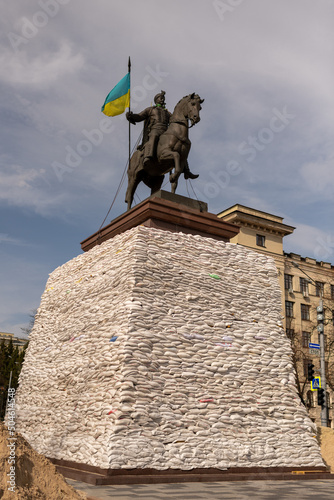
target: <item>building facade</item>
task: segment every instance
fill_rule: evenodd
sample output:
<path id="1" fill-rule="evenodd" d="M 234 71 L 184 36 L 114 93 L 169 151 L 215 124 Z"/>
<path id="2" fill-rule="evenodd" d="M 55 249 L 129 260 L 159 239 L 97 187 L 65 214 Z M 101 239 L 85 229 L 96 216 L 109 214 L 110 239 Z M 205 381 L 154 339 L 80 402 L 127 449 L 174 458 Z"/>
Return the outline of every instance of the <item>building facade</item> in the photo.
<path id="1" fill-rule="evenodd" d="M 21 351 L 26 344 L 28 340 L 28 339 L 21 338 L 15 337 L 13 333 L 0 332 L 0 342 L 4 341 L 4 342 L 8 344 L 12 339 L 13 345 L 14 347 L 18 346 L 19 351 Z"/>
<path id="2" fill-rule="evenodd" d="M 317 309 L 322 299 L 324 310 L 324 328 L 326 379 L 327 384 L 326 393 L 326 401 L 328 417 L 328 426 L 333 428 L 334 366 L 334 266 L 329 263 L 291 253 L 285 253 L 283 249 L 283 237 L 293 233 L 294 227 L 284 224 L 281 217 L 237 204 L 218 214 L 218 217 L 239 226 L 240 230 L 239 234 L 232 238 L 230 242 L 242 245 L 273 257 L 276 263 L 279 281 L 282 292 L 282 311 L 286 333 L 291 342 L 293 350 L 293 359 L 296 370 L 298 388 L 300 396 L 308 408 L 311 419 L 320 425 L 320 414 L 321 408 L 317 403 L 317 391 L 313 391 L 308 380 L 308 367 L 311 362 L 314 366 L 314 376 L 320 376 L 320 350 L 310 347 L 309 343 L 320 344 L 320 335 L 318 331 Z"/>

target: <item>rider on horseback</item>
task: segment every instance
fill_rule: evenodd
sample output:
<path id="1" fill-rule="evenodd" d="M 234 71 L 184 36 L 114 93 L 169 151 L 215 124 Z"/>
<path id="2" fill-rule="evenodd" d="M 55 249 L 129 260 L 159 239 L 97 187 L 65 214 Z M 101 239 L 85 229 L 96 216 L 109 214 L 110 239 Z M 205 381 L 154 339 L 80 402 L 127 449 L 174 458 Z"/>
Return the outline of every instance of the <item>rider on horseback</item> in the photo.
<path id="1" fill-rule="evenodd" d="M 165 107 L 165 91 L 162 91 L 154 97 L 154 101 L 155 105 L 147 108 L 138 114 L 134 114 L 133 112 L 127 112 L 126 117 L 131 124 L 136 124 L 136 122 L 140 122 L 145 120 L 144 124 L 143 139 L 141 144 L 138 149 L 144 150 L 144 157 L 143 164 L 147 166 L 156 158 L 157 147 L 160 135 L 167 130 L 171 114 Z M 187 161 L 184 170 L 184 175 L 185 179 L 194 179 L 199 176 L 191 173 Z"/>

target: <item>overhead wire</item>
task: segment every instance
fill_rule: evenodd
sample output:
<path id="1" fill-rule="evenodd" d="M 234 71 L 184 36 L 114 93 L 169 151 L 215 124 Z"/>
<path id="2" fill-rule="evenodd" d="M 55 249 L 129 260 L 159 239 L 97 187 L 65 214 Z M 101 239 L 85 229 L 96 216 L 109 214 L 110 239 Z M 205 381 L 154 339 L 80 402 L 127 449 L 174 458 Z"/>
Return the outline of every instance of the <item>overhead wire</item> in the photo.
<path id="1" fill-rule="evenodd" d="M 197 201 L 199 205 L 199 209 L 202 213 L 203 210 L 203 207 L 197 196 L 195 191 L 193 187 L 190 179 L 189 178 L 189 183 L 192 190 Z M 188 192 L 189 198 L 190 196 Z"/>

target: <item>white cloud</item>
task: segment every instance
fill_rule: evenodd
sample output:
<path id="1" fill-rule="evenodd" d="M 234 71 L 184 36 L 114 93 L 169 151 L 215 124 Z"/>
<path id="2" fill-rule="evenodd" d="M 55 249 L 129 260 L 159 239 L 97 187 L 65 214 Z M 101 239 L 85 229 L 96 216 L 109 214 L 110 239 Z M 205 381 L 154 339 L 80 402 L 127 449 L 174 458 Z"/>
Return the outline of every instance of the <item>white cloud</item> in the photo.
<path id="1" fill-rule="evenodd" d="M 291 252 L 299 254 L 304 257 L 309 257 L 328 262 L 334 260 L 334 233 L 306 224 L 300 223 L 298 221 L 294 221 L 290 224 L 296 227 L 295 232 L 284 239 L 284 250 L 287 252 Z"/>
<path id="2" fill-rule="evenodd" d="M 50 209 L 55 206 L 60 207 L 65 193 L 51 191 L 41 187 L 45 172 L 43 169 L 25 168 L 19 165 L 8 165 L 2 165 L 2 170 L 0 173 L 0 201 L 5 202 L 13 206 L 20 207 L 31 208 L 40 214 L 46 214 L 50 213 Z"/>
<path id="3" fill-rule="evenodd" d="M 306 187 L 314 194 L 323 200 L 323 199 L 327 199 L 332 202 L 333 201 L 334 185 L 334 177 L 333 173 L 334 169 L 334 155 L 327 158 L 320 157 L 318 161 L 308 162 L 303 165 L 300 170 L 301 175 Z"/>
<path id="4" fill-rule="evenodd" d="M 62 79 L 65 75 L 77 73 L 84 65 L 84 59 L 83 54 L 72 54 L 73 50 L 68 42 L 63 40 L 60 45 L 57 51 L 53 52 L 50 51 L 46 52 L 42 51 L 39 55 L 30 56 L 24 51 L 14 54 L 9 48 L 0 55 L 0 64 L 2 69 L 0 77 L 3 84 L 15 85 L 34 86 L 35 89 L 48 86 Z"/>
<path id="5" fill-rule="evenodd" d="M 14 238 L 4 233 L 0 233 L 0 244 L 4 244 L 3 243 L 7 244 L 11 244 L 20 246 L 24 246 L 27 244 L 21 240 L 17 238 Z"/>

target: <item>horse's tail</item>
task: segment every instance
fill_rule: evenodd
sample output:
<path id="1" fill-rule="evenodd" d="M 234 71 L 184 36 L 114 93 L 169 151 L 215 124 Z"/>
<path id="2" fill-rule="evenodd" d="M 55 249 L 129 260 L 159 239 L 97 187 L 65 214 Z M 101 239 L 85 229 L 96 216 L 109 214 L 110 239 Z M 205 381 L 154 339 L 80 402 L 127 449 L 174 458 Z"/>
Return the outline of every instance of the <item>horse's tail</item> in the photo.
<path id="1" fill-rule="evenodd" d="M 127 172 L 128 176 L 128 185 L 125 198 L 125 201 L 128 205 L 128 209 L 130 209 L 132 204 L 134 193 L 138 184 L 141 179 L 141 172 L 143 169 L 143 164 L 142 160 L 143 156 L 143 152 L 140 150 L 136 150 L 130 159 L 130 161 Z"/>

